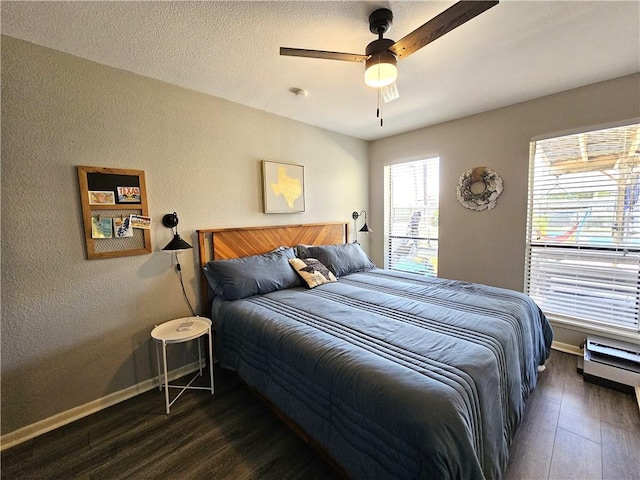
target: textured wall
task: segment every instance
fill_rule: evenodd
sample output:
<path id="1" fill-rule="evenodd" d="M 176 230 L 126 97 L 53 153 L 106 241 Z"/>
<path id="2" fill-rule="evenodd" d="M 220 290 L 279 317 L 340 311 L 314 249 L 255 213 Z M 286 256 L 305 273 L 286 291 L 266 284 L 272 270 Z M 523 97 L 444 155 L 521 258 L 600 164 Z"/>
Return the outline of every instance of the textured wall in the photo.
<path id="1" fill-rule="evenodd" d="M 170 256 L 160 250 L 171 238 L 171 231 L 160 224 L 163 214 L 178 211 L 180 234 L 194 246 L 196 228 L 350 220 L 351 211 L 368 208 L 368 143 L 47 49 L 4 36 L 2 44 L 2 435 L 145 380 L 155 374 L 155 354 L 148 336 L 154 324 L 188 314 Z M 140 169 L 145 171 L 152 226 L 153 254 L 112 259 L 86 260 L 75 166 L 79 165 Z M 260 161 L 264 159 L 305 165 L 307 211 L 301 214 L 269 215 L 262 213 Z M 196 302 L 196 249 L 180 256 L 189 297 Z"/>
<path id="2" fill-rule="evenodd" d="M 439 276 L 487 284 L 522 291 L 524 283 L 525 243 L 528 185 L 529 143 L 533 137 L 559 133 L 574 129 L 583 129 L 640 117 L 640 73 L 580 88 L 427 128 L 373 142 L 371 148 L 370 206 L 372 223 L 383 224 L 383 165 L 436 155 L 440 157 Z M 465 170 L 477 166 L 487 166 L 498 172 L 504 181 L 504 190 L 494 210 L 478 212 L 466 209 L 457 202 L 456 187 L 459 177 Z M 376 233 L 371 236 L 372 259 L 379 265 L 383 264 L 383 235 Z M 568 334 L 555 336 L 561 341 L 577 345 L 585 335 Z"/>

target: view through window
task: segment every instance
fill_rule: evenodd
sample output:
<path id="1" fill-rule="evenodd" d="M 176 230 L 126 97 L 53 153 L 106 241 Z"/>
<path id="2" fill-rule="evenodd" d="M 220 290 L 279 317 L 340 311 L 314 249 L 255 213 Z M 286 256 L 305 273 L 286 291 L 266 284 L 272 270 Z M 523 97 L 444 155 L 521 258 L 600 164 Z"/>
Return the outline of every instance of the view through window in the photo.
<path id="1" fill-rule="evenodd" d="M 638 333 L 640 244 L 640 124 L 634 124 L 535 141 L 531 143 L 529 202 L 528 206 L 526 284 L 527 292 L 551 319 Z"/>
<path id="2" fill-rule="evenodd" d="M 385 166 L 385 268 L 413 272 L 437 277 L 438 259 L 439 174 L 439 157 Z"/>

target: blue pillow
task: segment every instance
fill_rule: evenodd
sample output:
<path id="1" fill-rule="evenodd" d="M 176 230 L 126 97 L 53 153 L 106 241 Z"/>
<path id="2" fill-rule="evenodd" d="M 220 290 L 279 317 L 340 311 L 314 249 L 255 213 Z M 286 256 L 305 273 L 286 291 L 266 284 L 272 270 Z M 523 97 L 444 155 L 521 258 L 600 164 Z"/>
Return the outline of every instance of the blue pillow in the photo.
<path id="1" fill-rule="evenodd" d="M 353 273 L 374 269 L 376 266 L 366 254 L 358 243 L 310 246 L 299 245 L 297 248 L 299 258 L 315 258 L 331 270 L 337 278 L 339 277 Z"/>
<path id="2" fill-rule="evenodd" d="M 225 300 L 236 300 L 258 294 L 263 294 L 282 289 L 290 288 L 302 285 L 301 279 L 291 267 L 288 260 L 295 257 L 295 252 L 293 248 L 285 248 L 261 255 L 256 255 L 234 259 L 213 261 L 208 262 L 203 268 L 205 276 L 213 292 Z"/>

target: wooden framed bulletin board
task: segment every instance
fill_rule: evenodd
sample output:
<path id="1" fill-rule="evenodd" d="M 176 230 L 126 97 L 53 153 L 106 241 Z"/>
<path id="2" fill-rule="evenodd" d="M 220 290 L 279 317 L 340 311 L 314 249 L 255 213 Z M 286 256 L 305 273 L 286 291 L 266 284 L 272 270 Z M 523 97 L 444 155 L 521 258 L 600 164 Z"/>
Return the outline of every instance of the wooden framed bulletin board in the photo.
<path id="1" fill-rule="evenodd" d="M 148 206 L 144 171 L 138 170 L 77 166 L 80 198 L 82 209 L 87 258 L 94 259 L 146 254 L 152 252 L 150 230 L 151 220 L 148 216 Z"/>

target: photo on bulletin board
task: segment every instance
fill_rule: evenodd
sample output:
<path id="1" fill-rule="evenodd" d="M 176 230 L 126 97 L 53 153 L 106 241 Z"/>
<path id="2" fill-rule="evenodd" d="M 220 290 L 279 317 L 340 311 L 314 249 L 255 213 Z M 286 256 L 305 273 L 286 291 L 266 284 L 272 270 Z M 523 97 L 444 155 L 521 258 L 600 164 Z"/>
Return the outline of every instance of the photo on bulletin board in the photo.
<path id="1" fill-rule="evenodd" d="M 117 186 L 117 198 L 119 203 L 141 203 L 141 192 L 139 187 L 135 186 Z"/>
<path id="2" fill-rule="evenodd" d="M 89 205 L 114 205 L 116 204 L 115 200 L 115 196 L 114 192 L 110 191 L 88 191 L 89 199 Z"/>
<path id="3" fill-rule="evenodd" d="M 147 229 L 147 230 L 151 228 L 151 217 L 138 215 L 130 215 L 130 219 L 131 227 L 141 229 Z"/>
<path id="4" fill-rule="evenodd" d="M 114 237 L 118 238 L 129 237 L 133 237 L 133 230 L 131 226 L 131 222 L 130 217 L 122 217 L 120 218 L 113 218 L 113 225 Z"/>
<path id="5" fill-rule="evenodd" d="M 113 238 L 112 223 L 112 219 L 108 218 L 92 217 L 92 238 Z"/>

